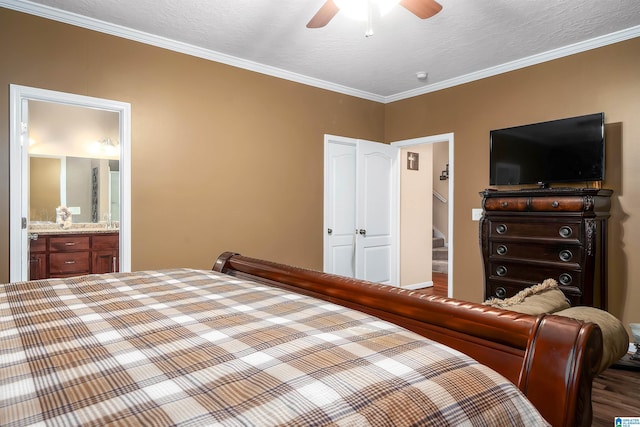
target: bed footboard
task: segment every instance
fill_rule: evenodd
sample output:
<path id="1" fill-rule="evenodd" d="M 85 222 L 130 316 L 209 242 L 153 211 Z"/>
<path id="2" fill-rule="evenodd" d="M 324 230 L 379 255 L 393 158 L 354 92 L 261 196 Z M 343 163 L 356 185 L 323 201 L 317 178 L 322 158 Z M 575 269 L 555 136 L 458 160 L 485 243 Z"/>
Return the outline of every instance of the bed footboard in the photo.
<path id="1" fill-rule="evenodd" d="M 216 261 L 212 269 L 234 276 L 280 287 L 362 311 L 399 325 L 465 353 L 500 373 L 518 386 L 545 418 L 554 426 L 590 426 L 592 418 L 591 397 L 592 383 L 602 352 L 602 335 L 598 325 L 552 315 L 530 316 L 454 299 L 426 295 L 421 293 L 246 257 L 226 251 Z"/>

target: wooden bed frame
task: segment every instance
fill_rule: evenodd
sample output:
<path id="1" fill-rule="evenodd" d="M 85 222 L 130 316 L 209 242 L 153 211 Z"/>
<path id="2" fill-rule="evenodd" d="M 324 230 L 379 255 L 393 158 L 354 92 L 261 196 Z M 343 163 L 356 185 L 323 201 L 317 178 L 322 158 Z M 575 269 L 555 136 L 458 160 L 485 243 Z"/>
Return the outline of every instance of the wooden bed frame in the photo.
<path id="1" fill-rule="evenodd" d="M 515 384 L 538 409 L 544 418 L 555 426 L 590 426 L 592 419 L 591 393 L 593 380 L 602 352 L 602 333 L 597 325 L 553 315 L 530 316 L 459 300 L 426 295 L 426 294 L 246 257 L 226 251 L 216 261 L 212 269 L 226 274 L 294 291 L 362 311 L 402 326 L 419 334 L 463 352 L 500 373 Z"/>

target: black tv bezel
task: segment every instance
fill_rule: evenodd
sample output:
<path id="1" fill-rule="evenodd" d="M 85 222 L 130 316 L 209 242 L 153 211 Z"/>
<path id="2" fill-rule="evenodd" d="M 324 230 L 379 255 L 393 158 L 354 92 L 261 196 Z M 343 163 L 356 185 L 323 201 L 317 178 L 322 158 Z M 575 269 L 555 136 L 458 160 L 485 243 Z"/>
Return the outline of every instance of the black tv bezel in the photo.
<path id="1" fill-rule="evenodd" d="M 598 113 L 594 113 L 558 119 L 496 129 L 490 131 L 490 158 L 489 185 L 494 186 L 514 186 L 537 185 L 541 188 L 549 188 L 551 184 L 562 183 L 566 184 L 571 183 L 603 181 L 605 176 L 605 124 L 604 111 Z M 493 139 L 494 133 L 511 130 L 530 129 L 543 125 L 548 125 L 561 122 L 570 121 L 577 121 L 592 116 L 599 116 L 600 127 L 601 131 L 600 136 L 601 163 L 599 176 L 587 178 L 582 177 L 573 179 L 557 179 L 553 178 L 543 181 L 539 180 L 537 181 L 521 180 L 517 183 L 500 183 L 496 182 L 495 171 L 495 160 L 493 157 Z"/>

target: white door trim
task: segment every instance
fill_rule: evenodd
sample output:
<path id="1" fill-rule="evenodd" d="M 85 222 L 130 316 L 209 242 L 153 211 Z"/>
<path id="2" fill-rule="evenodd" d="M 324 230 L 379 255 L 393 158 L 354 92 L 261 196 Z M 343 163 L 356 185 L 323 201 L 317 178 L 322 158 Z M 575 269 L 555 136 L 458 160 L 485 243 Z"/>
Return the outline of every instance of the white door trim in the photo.
<path id="1" fill-rule="evenodd" d="M 448 297 L 453 297 L 453 253 L 454 229 L 453 225 L 454 199 L 453 195 L 454 189 L 454 133 L 446 133 L 442 134 L 415 138 L 407 140 L 396 141 L 391 143 L 392 146 L 402 147 L 443 142 L 448 142 L 449 167 L 448 222 L 448 233 L 449 239 L 448 250 Z M 398 250 L 398 257 L 397 261 L 399 266 L 400 259 L 400 255 Z M 397 224 L 398 228 L 397 232 L 399 236 L 399 220 Z M 398 208 L 399 211 L 399 203 Z"/>
<path id="2" fill-rule="evenodd" d="M 21 108 L 23 102 L 31 100 L 60 103 L 76 106 L 94 108 L 119 113 L 120 169 L 121 174 L 120 191 L 121 202 L 120 231 L 120 271 L 131 271 L 131 175 L 130 156 L 131 134 L 131 107 L 129 103 L 11 84 L 10 89 L 10 197 L 10 282 L 27 280 L 27 230 L 22 230 L 22 218 L 27 216 L 26 190 L 23 183 L 27 181 L 25 168 L 22 163 L 26 155 L 22 150 L 23 144 L 28 144 L 28 141 L 23 141 L 23 128 Z"/>

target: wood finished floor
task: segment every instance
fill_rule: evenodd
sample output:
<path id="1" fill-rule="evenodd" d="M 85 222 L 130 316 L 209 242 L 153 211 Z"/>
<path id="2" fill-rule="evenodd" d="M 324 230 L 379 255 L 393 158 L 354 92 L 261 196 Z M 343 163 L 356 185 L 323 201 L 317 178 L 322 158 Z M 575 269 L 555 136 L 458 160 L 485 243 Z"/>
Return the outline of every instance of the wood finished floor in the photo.
<path id="1" fill-rule="evenodd" d="M 640 417 L 640 371 L 609 368 L 594 379 L 592 392 L 593 418 L 592 427 L 609 427 L 614 426 L 614 418 L 619 416 L 624 417 Z M 432 295 L 447 296 L 448 280 L 447 274 L 433 273 L 434 286 L 419 291 Z"/>

